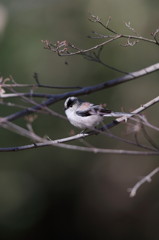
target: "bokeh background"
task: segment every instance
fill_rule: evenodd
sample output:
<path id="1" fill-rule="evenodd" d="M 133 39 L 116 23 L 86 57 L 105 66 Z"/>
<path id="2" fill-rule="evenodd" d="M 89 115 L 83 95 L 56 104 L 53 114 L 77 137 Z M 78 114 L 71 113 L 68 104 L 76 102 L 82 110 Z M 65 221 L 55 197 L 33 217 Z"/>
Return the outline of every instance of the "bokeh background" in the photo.
<path id="1" fill-rule="evenodd" d="M 159 177 L 155 176 L 150 184 L 145 184 L 134 199 L 130 199 L 127 190 L 134 185 L 139 178 L 158 166 L 159 157 L 148 157 L 105 155 L 72 151 L 50 147 L 13 153 L 0 153 L 0 239 L 67 239 L 126 239 L 155 240 L 159 239 L 158 225 L 159 219 Z M 41 40 L 49 39 L 53 42 L 67 40 L 82 48 L 91 47 L 99 41 L 86 38 L 93 30 L 105 33 L 101 27 L 87 20 L 90 13 L 98 15 L 105 23 L 110 15 L 112 19 L 111 24 L 112 28 L 119 32 L 129 33 L 124 23 L 130 21 L 138 34 L 150 38 L 152 33 L 159 27 L 159 1 L 155 0 L 120 0 L 35 0 L 0 0 L 0 74 L 5 78 L 12 76 L 17 83 L 34 83 L 33 75 L 36 71 L 42 84 L 66 86 L 83 86 L 100 83 L 122 75 L 93 62 L 89 62 L 77 55 L 71 58 L 62 58 L 44 49 Z M 108 107 L 117 111 L 121 110 L 130 111 L 157 96 L 159 87 L 158 78 L 158 72 L 134 81 L 83 97 L 88 100 L 99 103 L 107 103 Z M 127 48 L 120 45 L 126 42 L 122 40 L 106 46 L 101 58 L 108 64 L 128 72 L 135 71 L 158 62 L 158 47 L 149 43 L 141 42 L 132 47 Z M 33 124 L 34 131 L 41 136 L 47 135 L 53 139 L 69 136 L 71 130 L 79 132 L 62 119 L 40 114 Z M 29 141 L 6 130 L 0 129 L 0 147 L 16 146 L 30 143 Z M 88 138 L 88 142 L 96 146 L 108 148 L 124 148 L 129 149 L 131 147 L 102 135 Z M 146 111 L 146 116 L 153 124 L 158 125 L 159 111 L 157 105 Z M 125 127 L 119 126 L 113 131 L 117 134 L 130 138 Z M 1 116 L 5 116 L 15 111 L 14 107 L 7 108 L 1 105 Z M 52 106 L 53 110 L 63 114 L 63 101 Z M 44 89 L 40 92 L 51 93 L 61 93 L 58 89 L 49 91 Z M 156 132 L 149 132 L 155 141 L 159 140 Z M 21 123 L 26 126 L 26 121 L 22 118 Z"/>

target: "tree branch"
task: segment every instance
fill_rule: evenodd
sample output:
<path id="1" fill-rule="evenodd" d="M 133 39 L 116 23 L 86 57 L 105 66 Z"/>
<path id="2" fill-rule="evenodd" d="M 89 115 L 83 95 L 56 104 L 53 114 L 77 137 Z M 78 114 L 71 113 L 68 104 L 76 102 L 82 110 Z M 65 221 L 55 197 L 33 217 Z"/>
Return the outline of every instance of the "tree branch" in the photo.
<path id="1" fill-rule="evenodd" d="M 130 189 L 128 189 L 128 192 L 130 192 L 130 196 L 129 194 L 130 197 L 135 197 L 138 190 L 144 183 L 149 182 L 147 183 L 151 182 L 151 178 L 156 174 L 159 172 L 159 167 L 158 167 L 155 169 L 147 175 L 144 177 L 139 181 Z"/>
<path id="2" fill-rule="evenodd" d="M 111 87 L 124 83 L 128 81 L 133 80 L 138 78 L 149 74 L 159 70 L 159 63 L 157 63 L 153 65 L 140 70 L 135 72 L 130 73 L 121 77 L 114 79 L 92 86 L 83 87 L 82 89 L 75 90 L 70 92 L 66 92 L 62 94 L 57 94 L 53 96 L 49 99 L 40 104 L 37 104 L 37 105 L 26 109 L 15 113 L 5 117 L 6 120 L 8 121 L 12 121 L 19 118 L 36 111 L 42 109 L 46 106 L 48 106 L 61 100 L 65 99 L 70 96 L 77 96 L 81 95 L 88 94 L 95 92 Z"/>
<path id="3" fill-rule="evenodd" d="M 41 138 L 34 134 L 30 134 L 30 131 L 29 131 L 18 126 L 12 123 L 7 121 L 6 118 L 1 118 L 0 124 L 1 126 L 19 134 L 26 137 L 31 139 L 34 141 L 38 142 L 42 140 L 42 143 L 38 143 L 24 146 L 9 148 L 1 148 L 0 151 L 17 151 L 35 148 L 40 147 L 48 146 L 52 145 L 62 147 L 68 148 L 74 150 L 82 150 L 82 148 L 78 146 L 67 145 L 67 146 L 62 145 L 63 143 L 87 137 L 99 133 L 98 131 L 94 130 L 87 132 L 82 133 L 69 137 L 55 140 L 51 141 L 47 141 L 46 139 Z M 122 122 L 129 119 L 135 115 L 140 113 L 153 105 L 158 102 L 159 102 L 159 96 L 158 96 L 140 107 L 133 111 L 131 116 L 126 118 L 124 117 L 117 118 L 116 120 L 110 123 L 105 125 L 101 128 L 98 130 L 103 131 L 107 129 L 113 128 Z M 118 151 L 104 149 L 90 148 L 83 148 L 83 151 L 101 152 L 106 153 L 110 153 L 121 154 L 135 154 L 136 156 L 137 152 L 138 152 L 139 155 L 158 155 L 159 151 L 155 151 L 157 150 L 147 152 L 133 151 L 117 150 Z"/>
<path id="4" fill-rule="evenodd" d="M 91 147 L 86 147 L 74 145 L 67 144 L 61 143 L 56 143 L 53 141 L 47 141 L 43 143 L 37 143 L 28 145 L 12 147 L 4 148 L 0 148 L 0 152 L 14 152 L 19 151 L 26 150 L 43 147 L 50 146 L 58 147 L 71 150 L 82 151 L 96 153 L 113 154 L 130 155 L 139 155 L 148 156 L 152 155 L 153 156 L 158 156 L 159 154 L 159 150 L 158 152 L 152 151 L 138 151 L 118 149 L 107 149 Z"/>

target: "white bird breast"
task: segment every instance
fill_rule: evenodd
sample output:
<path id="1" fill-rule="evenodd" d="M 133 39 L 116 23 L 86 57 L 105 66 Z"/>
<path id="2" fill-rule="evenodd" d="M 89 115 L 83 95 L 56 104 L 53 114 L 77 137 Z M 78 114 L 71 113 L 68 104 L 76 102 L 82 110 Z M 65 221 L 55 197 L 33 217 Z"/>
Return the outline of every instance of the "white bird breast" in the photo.
<path id="1" fill-rule="evenodd" d="M 67 116 L 67 117 L 71 124 L 79 128 L 84 129 L 89 128 L 93 128 L 99 124 L 103 121 L 103 116 L 96 115 L 84 116 L 80 116 L 75 113 L 77 112 L 71 109 L 69 107 L 65 112 Z"/>

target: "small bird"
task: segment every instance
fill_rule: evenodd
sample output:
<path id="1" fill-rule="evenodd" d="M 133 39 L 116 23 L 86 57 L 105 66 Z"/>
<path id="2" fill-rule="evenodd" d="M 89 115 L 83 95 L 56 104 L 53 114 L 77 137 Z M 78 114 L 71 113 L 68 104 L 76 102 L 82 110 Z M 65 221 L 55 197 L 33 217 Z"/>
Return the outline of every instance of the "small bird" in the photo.
<path id="1" fill-rule="evenodd" d="M 116 112 L 112 112 L 112 111 L 105 108 L 101 105 L 96 105 L 92 103 L 84 101 L 76 97 L 75 97 L 71 96 L 73 97 L 68 97 L 64 103 L 65 113 L 70 123 L 76 127 L 80 128 L 81 129 L 93 129 L 103 121 L 104 117 L 120 117 L 124 116 L 126 117 L 124 118 L 129 117 L 133 115 L 129 113 Z"/>

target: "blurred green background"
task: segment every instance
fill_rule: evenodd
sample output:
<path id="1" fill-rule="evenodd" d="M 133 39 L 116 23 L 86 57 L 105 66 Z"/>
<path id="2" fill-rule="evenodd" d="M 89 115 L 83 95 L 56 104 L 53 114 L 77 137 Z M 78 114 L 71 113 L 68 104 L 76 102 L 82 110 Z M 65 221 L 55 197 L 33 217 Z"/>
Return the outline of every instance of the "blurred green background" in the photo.
<path id="1" fill-rule="evenodd" d="M 0 239 L 33 239 L 37 238 L 66 239 L 138 239 L 142 240 L 159 239 L 158 229 L 159 215 L 158 175 L 154 178 L 151 184 L 145 184 L 138 193 L 136 198 L 130 199 L 126 190 L 135 184 L 139 177 L 144 175 L 157 166 L 159 157 L 140 157 L 107 155 L 79 152 L 74 152 L 63 149 L 49 147 L 45 148 L 13 153 L 0 153 Z M 17 83 L 34 83 L 33 75 L 36 71 L 42 84 L 66 86 L 83 86 L 96 84 L 122 75 L 92 62 L 88 62 L 80 56 L 69 58 L 61 58 L 43 48 L 41 41 L 46 39 L 53 42 L 67 40 L 82 48 L 91 47 L 99 41 L 86 38 L 94 30 L 105 34 L 101 27 L 88 21 L 89 14 L 92 13 L 99 16 L 105 23 L 110 15 L 112 19 L 111 24 L 112 28 L 119 32 L 124 33 L 128 32 L 124 22 L 130 22 L 138 34 L 150 38 L 152 33 L 159 27 L 159 1 L 142 0 L 138 1 L 122 0 L 38 0 L 0 0 L 0 74 L 5 78 L 11 75 Z M 157 96 L 159 87 L 158 78 L 158 72 L 146 77 L 87 96 L 82 97 L 88 100 L 99 103 L 107 103 L 109 109 L 130 111 L 138 107 L 142 104 Z M 108 64 L 127 72 L 135 71 L 156 63 L 159 55 L 157 46 L 147 43 L 141 42 L 132 47 L 121 47 L 126 42 L 122 40 L 106 46 L 101 58 Z M 62 119 L 40 114 L 33 124 L 34 131 L 41 136 L 47 135 L 53 139 L 69 136 L 71 130 L 79 131 Z M 15 146 L 31 143 L 29 141 L 6 130 L 1 129 L 0 147 Z M 87 139 L 92 145 L 108 148 L 132 148 L 111 138 L 100 136 L 95 136 Z M 158 124 L 159 111 L 157 105 L 146 111 L 146 117 L 154 124 Z M 124 137 L 128 137 L 125 127 L 121 126 L 112 131 Z M 15 109 L 1 106 L 1 116 L 5 116 L 15 111 Z M 63 115 L 63 101 L 50 107 Z M 48 90 L 42 88 L 41 92 L 47 93 L 60 93 L 60 90 Z M 155 132 L 151 132 L 151 136 L 157 141 L 159 140 Z M 21 124 L 26 125 L 25 119 Z"/>

